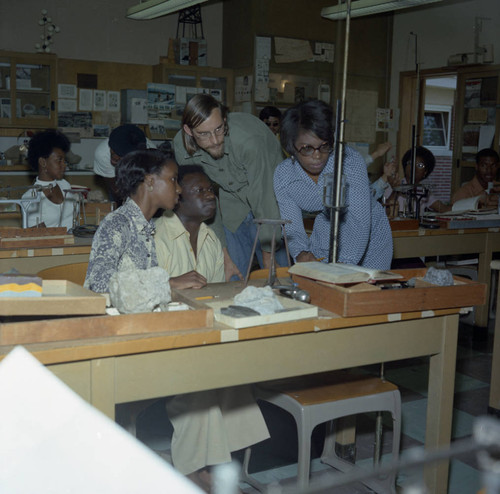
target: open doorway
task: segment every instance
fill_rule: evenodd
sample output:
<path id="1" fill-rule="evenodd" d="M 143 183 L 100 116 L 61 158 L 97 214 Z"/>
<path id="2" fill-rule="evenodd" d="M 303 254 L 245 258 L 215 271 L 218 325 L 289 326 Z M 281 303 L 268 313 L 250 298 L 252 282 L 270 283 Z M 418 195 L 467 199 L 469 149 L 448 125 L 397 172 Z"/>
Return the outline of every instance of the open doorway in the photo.
<path id="1" fill-rule="evenodd" d="M 432 194 L 438 199 L 445 203 L 449 202 L 452 194 L 453 176 L 453 168 L 452 164 L 454 140 L 454 131 L 457 95 L 457 73 L 452 70 L 435 69 L 420 72 L 418 76 L 414 73 L 401 73 L 400 86 L 400 122 L 398 140 L 398 152 L 401 156 L 405 151 L 411 148 L 414 141 L 416 146 L 424 146 L 431 150 L 436 159 L 436 165 L 433 172 L 422 182 L 431 186 Z"/>
<path id="2" fill-rule="evenodd" d="M 431 77 L 425 78 L 425 89 L 423 99 L 422 140 L 422 145 L 430 150 L 436 158 L 436 165 L 434 171 L 425 181 L 432 186 L 433 195 L 443 202 L 449 202 L 452 189 L 452 181 L 453 131 L 456 97 L 457 77 L 448 75 L 443 77 Z"/>

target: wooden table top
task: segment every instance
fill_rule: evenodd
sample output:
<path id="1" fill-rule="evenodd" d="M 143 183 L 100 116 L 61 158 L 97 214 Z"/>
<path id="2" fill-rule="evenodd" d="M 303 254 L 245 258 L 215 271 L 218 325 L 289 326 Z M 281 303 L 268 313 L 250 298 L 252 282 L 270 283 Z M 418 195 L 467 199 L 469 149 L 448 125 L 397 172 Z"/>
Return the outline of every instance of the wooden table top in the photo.
<path id="1" fill-rule="evenodd" d="M 48 328 L 56 333 L 58 327 L 63 328 L 69 336 L 83 330 L 92 335 L 92 331 L 111 324 L 121 329 L 121 333 L 111 336 L 70 339 L 67 335 L 65 340 L 26 343 L 22 344 L 44 364 L 50 364 L 180 348 L 225 343 L 306 333 L 314 333 L 327 330 L 337 330 L 360 326 L 366 326 L 391 322 L 404 321 L 459 313 L 460 308 L 429 311 L 420 311 L 344 318 L 320 308 L 318 317 L 238 329 L 232 328 L 216 321 L 210 322 L 204 327 L 178 328 L 176 312 L 137 314 L 114 316 L 93 316 L 18 322 L 8 322 L 0 323 L 0 335 L 19 331 L 29 339 L 31 335 L 39 334 Z M 0 359 L 12 350 L 14 344 L 0 345 Z M 215 287 L 211 286 L 199 290 L 200 296 L 208 296 Z"/>
<path id="2" fill-rule="evenodd" d="M 440 229 L 432 229 L 420 228 L 416 230 L 392 230 L 392 238 L 409 237 L 432 236 L 452 235 L 475 234 L 497 233 L 500 232 L 500 228 L 486 228 L 452 229 L 438 228 Z"/>
<path id="3" fill-rule="evenodd" d="M 0 248 L 0 259 L 4 259 L 36 257 L 54 256 L 72 254 L 72 255 L 79 254 L 89 254 L 91 250 L 92 238 L 74 237 L 74 244 L 62 245 L 51 247 L 50 246 L 22 248 L 14 249 L 16 248 Z"/>

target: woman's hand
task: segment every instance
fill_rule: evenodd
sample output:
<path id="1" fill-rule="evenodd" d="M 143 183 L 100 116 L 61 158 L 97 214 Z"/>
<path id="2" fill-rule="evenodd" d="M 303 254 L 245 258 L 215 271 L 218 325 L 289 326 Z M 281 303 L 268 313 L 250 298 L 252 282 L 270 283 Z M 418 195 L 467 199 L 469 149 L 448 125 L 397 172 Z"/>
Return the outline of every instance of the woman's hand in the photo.
<path id="1" fill-rule="evenodd" d="M 310 252 L 302 251 L 296 258 L 296 262 L 311 262 L 318 261 L 314 255 Z"/>
<path id="2" fill-rule="evenodd" d="M 400 181 L 398 171 L 398 166 L 394 158 L 391 161 L 384 164 L 382 179 L 387 182 L 393 187 L 398 186 Z"/>
<path id="3" fill-rule="evenodd" d="M 175 277 L 171 277 L 169 281 L 172 289 L 185 289 L 190 288 L 195 289 L 199 289 L 207 285 L 207 281 L 205 277 L 193 270 L 189 272 L 179 276 Z"/>
<path id="4" fill-rule="evenodd" d="M 381 157 L 389 151 L 392 147 L 391 143 L 389 142 L 386 142 L 379 144 L 376 149 L 371 155 L 372 159 L 374 160 L 380 157 Z"/>

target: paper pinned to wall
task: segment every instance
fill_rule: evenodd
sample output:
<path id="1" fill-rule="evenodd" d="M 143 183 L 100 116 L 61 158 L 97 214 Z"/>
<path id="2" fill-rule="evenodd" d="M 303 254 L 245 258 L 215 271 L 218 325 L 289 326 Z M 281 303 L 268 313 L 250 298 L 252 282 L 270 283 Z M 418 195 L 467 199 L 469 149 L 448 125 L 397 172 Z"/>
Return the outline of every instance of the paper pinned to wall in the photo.
<path id="1" fill-rule="evenodd" d="M 76 112 L 77 110 L 77 103 L 76 99 L 72 99 L 58 98 L 57 103 L 58 101 L 58 112 Z"/>
<path id="2" fill-rule="evenodd" d="M 256 36 L 255 41 L 255 88 L 255 93 L 254 98 L 256 102 L 265 101 L 269 101 L 269 61 L 271 57 L 271 37 L 262 37 Z"/>
<path id="3" fill-rule="evenodd" d="M 235 78 L 235 102 L 244 102 L 251 101 L 252 88 L 253 82 L 253 76 L 240 76 Z"/>
<path id="4" fill-rule="evenodd" d="M 148 120 L 147 102 L 147 98 L 131 98 L 131 115 L 130 122 L 137 124 L 147 124 Z"/>
<path id="5" fill-rule="evenodd" d="M 345 140 L 348 141 L 374 143 L 376 139 L 376 112 L 378 104 L 378 93 L 375 91 L 349 90 L 348 89 L 346 97 L 346 106 L 345 111 L 347 123 L 345 127 Z"/>
<path id="6" fill-rule="evenodd" d="M 256 36 L 255 43 L 255 53 L 256 59 L 265 59 L 270 60 L 271 56 L 271 37 L 266 37 Z"/>
<path id="7" fill-rule="evenodd" d="M 392 108 L 376 108 L 376 131 L 388 132 L 390 129 L 394 129 L 394 116 Z"/>
<path id="8" fill-rule="evenodd" d="M 467 123 L 472 123 L 470 124 L 476 123 L 483 124 L 487 122 L 488 118 L 488 109 L 486 108 L 470 108 L 467 112 Z"/>
<path id="9" fill-rule="evenodd" d="M 313 59 L 313 54 L 309 40 L 304 40 L 288 38 L 274 37 L 275 45 L 275 63 L 283 63 L 298 62 Z"/>
<path id="10" fill-rule="evenodd" d="M 93 105 L 93 91 L 92 89 L 88 89 L 80 88 L 79 91 L 79 111 L 92 111 Z"/>
<path id="11" fill-rule="evenodd" d="M 479 130 L 479 134 L 478 149 L 480 150 L 486 148 L 491 148 L 493 144 L 493 141 L 495 133 L 495 125 L 481 125 Z"/>
<path id="12" fill-rule="evenodd" d="M 76 99 L 77 95 L 77 86 L 74 84 L 58 84 L 58 98 Z"/>

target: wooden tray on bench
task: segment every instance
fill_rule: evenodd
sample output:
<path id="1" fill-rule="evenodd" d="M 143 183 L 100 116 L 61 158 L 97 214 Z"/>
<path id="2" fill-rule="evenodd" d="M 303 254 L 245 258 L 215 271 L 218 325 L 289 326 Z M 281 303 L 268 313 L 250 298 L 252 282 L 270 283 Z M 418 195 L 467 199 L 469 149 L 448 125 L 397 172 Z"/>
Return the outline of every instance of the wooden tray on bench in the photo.
<path id="1" fill-rule="evenodd" d="M 42 291 L 42 297 L 0 297 L 0 316 L 54 316 L 77 315 L 104 314 L 106 309 L 106 298 L 79 285 L 66 280 L 43 280 Z"/>
<path id="2" fill-rule="evenodd" d="M 486 300 L 486 284 L 474 282 L 462 277 L 454 276 L 455 285 L 446 287 L 433 285 L 420 280 L 415 288 L 393 289 L 383 289 L 372 284 L 364 282 L 351 285 L 336 285 L 317 281 L 297 275 L 292 275 L 293 280 L 298 283 L 300 288 L 308 291 L 311 296 L 311 303 L 325 309 L 345 317 L 419 311 L 428 310 L 467 307 L 484 304 Z M 427 268 L 417 269 L 390 270 L 403 275 L 402 280 L 408 280 L 414 277 L 424 278 Z"/>

